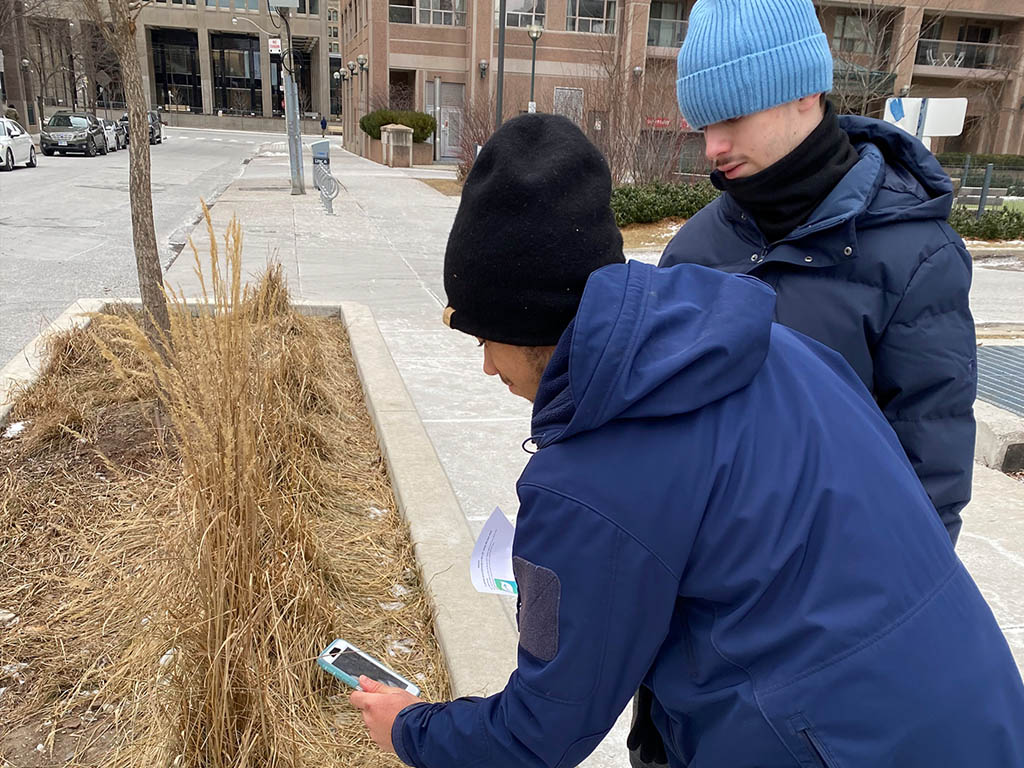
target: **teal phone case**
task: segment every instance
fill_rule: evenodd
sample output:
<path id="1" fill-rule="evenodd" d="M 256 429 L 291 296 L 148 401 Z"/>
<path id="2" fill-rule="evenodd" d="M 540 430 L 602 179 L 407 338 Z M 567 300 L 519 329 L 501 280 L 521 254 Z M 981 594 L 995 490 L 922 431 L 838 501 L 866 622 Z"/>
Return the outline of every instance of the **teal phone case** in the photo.
<path id="1" fill-rule="evenodd" d="M 335 639 L 317 656 L 317 664 L 328 673 L 354 689 L 359 689 L 358 679 L 344 672 L 332 664 L 329 660 L 325 659 L 325 655 L 340 642 L 346 643 L 347 647 L 350 648 L 371 661 L 396 679 L 406 684 L 413 695 L 419 696 L 419 688 L 414 684 L 351 644 L 341 639 Z"/>

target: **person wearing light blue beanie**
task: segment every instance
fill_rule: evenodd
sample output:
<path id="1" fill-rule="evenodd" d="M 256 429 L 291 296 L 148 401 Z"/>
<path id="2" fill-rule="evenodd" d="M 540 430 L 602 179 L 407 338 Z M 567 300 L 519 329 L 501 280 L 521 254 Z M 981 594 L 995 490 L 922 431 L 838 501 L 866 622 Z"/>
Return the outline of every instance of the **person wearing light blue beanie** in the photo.
<path id="1" fill-rule="evenodd" d="M 977 386 L 976 340 L 969 302 L 972 259 L 948 220 L 953 200 L 951 180 L 920 141 L 898 127 L 868 117 L 837 115 L 827 95 L 833 86 L 833 58 L 811 0 L 697 0 L 689 14 L 686 37 L 679 52 L 676 91 L 680 112 L 692 128 L 702 131 L 713 183 L 723 194 L 685 223 L 665 249 L 659 265 L 696 264 L 760 278 L 776 291 L 775 320 L 832 348 L 844 357 L 888 421 L 954 545 L 961 527 L 961 512 L 971 497 L 975 428 L 973 409 Z M 628 747 L 633 767 L 665 764 L 664 750 L 650 713 L 660 708 L 643 687 L 637 695 Z"/>
<path id="2" fill-rule="evenodd" d="M 698 128 L 761 111 L 805 97 L 831 91 L 833 79 L 833 61 L 827 38 L 821 28 L 810 0 L 702 0 L 693 7 L 688 23 L 688 32 L 678 57 L 677 96 L 681 111 L 690 125 Z"/>

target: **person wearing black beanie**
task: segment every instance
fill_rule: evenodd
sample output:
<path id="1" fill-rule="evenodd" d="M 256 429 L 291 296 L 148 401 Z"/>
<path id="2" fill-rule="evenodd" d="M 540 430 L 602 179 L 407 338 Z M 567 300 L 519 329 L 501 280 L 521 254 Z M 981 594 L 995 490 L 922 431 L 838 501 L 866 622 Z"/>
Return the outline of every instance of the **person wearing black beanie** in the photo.
<path id="1" fill-rule="evenodd" d="M 484 341 L 484 370 L 533 403 L 529 440 L 537 447 L 515 485 L 519 501 L 511 558 L 517 594 L 518 662 L 502 691 L 434 703 L 364 677 L 350 697 L 374 742 L 413 768 L 568 768 L 581 764 L 606 736 L 636 691 L 647 689 L 649 722 L 668 766 L 901 766 L 1024 766 L 1024 688 L 1008 644 L 984 598 L 964 569 L 893 432 L 846 361 L 810 338 L 773 322 L 777 295 L 762 281 L 686 263 L 667 269 L 624 258 L 611 212 L 609 168 L 580 132 L 564 118 L 533 114 L 508 122 L 484 148 L 468 180 L 444 261 L 448 325 Z"/>
<path id="2" fill-rule="evenodd" d="M 554 346 L 576 313 L 589 274 L 606 265 L 623 262 L 622 241 L 610 204 L 611 178 L 605 158 L 570 120 L 553 114 L 529 114 L 512 119 L 497 130 L 482 149 L 464 185 L 461 203 L 449 237 L 444 264 L 444 284 L 448 302 L 444 320 L 449 327 L 488 341 L 523 347 Z"/>

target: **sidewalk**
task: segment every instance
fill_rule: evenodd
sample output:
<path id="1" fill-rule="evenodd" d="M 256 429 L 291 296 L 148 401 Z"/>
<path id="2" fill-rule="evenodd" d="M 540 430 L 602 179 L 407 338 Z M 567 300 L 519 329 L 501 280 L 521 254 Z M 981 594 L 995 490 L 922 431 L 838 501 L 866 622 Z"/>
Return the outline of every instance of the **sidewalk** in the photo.
<path id="1" fill-rule="evenodd" d="M 312 167 L 306 166 L 307 195 L 290 196 L 287 154 L 273 145 L 251 161 L 244 175 L 227 189 L 211 210 L 218 237 L 233 213 L 239 217 L 244 230 L 246 271 L 255 274 L 274 256 L 283 265 L 294 299 L 323 302 L 358 301 L 369 305 L 451 483 L 474 538 L 496 505 L 513 517 L 518 507 L 514 484 L 529 456 L 520 447 L 529 434 L 530 404 L 509 394 L 499 382 L 481 373 L 482 355 L 473 339 L 442 326 L 444 299 L 442 267 L 447 235 L 458 205 L 458 198 L 444 196 L 415 177 L 451 175 L 449 169 L 389 169 L 332 147 L 332 171 L 344 187 L 334 203 L 335 217 L 324 215 L 312 183 Z M 959 553 L 980 582 L 1024 669 L 1024 484 L 977 465 L 975 501 L 968 513 Z M 628 764 L 624 747 L 627 724 L 622 720 L 586 764 L 587 768 L 622 768 Z M 168 283 L 192 295 L 196 288 L 190 249 L 185 249 L 165 275 Z M 510 626 L 514 630 L 514 602 L 498 596 Z M 193 235 L 201 256 L 207 252 L 206 232 L 197 230 Z M 488 627 L 465 627 L 466 632 L 488 633 Z"/>

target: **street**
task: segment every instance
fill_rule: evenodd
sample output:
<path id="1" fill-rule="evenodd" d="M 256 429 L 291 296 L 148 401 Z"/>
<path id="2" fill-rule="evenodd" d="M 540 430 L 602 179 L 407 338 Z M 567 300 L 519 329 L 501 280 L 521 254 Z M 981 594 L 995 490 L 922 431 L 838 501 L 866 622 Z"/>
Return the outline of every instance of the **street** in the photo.
<path id="1" fill-rule="evenodd" d="M 40 152 L 36 169 L 18 167 L 12 172 L 0 174 L 0 360 L 7 361 L 76 298 L 135 296 L 139 294 L 132 240 L 128 187 L 129 153 L 126 149 L 93 158 L 76 155 L 44 157 Z M 239 173 L 261 144 L 284 140 L 283 134 L 217 131 L 165 128 L 165 143 L 151 147 L 153 205 L 157 239 L 163 266 L 176 256 L 186 231 L 200 214 L 200 199 L 213 200 Z"/>

